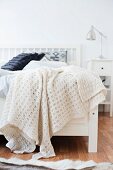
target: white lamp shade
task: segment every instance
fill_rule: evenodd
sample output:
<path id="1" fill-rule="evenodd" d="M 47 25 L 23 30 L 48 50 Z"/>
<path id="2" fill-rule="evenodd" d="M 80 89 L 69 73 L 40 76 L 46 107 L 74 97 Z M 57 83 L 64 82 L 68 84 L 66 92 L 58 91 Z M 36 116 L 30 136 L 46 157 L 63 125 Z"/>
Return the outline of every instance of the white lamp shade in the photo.
<path id="1" fill-rule="evenodd" d="M 96 36 L 93 26 L 92 26 L 90 31 L 88 33 L 86 39 L 89 40 L 96 40 Z"/>

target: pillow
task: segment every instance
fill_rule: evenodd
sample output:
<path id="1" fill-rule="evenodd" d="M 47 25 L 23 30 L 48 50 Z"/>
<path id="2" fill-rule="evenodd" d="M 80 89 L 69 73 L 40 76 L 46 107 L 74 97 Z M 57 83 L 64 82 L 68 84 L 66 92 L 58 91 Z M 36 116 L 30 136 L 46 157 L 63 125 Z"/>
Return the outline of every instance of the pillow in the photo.
<path id="1" fill-rule="evenodd" d="M 12 74 L 12 71 L 1 69 L 0 70 L 0 77 L 7 75 Z"/>
<path id="2" fill-rule="evenodd" d="M 10 60 L 8 60 L 10 61 L 1 67 L 3 69 L 4 69 L 12 71 L 21 70 L 32 60 L 41 60 L 45 54 L 43 53 L 40 54 L 36 53 L 22 53 L 20 54 L 15 57 L 14 57 Z"/>
<path id="3" fill-rule="evenodd" d="M 0 60 L 0 68 L 9 61 L 7 60 Z"/>
<path id="4" fill-rule="evenodd" d="M 47 62 L 48 61 L 52 61 L 50 60 L 46 57 L 46 55 L 39 61 Z"/>
<path id="5" fill-rule="evenodd" d="M 24 68 L 24 70 L 33 69 L 45 67 L 54 68 L 58 68 L 63 66 L 67 66 L 67 63 L 63 62 L 55 61 L 30 61 Z"/>
<path id="6" fill-rule="evenodd" d="M 45 52 L 45 56 L 48 60 L 59 61 L 63 62 L 67 62 L 67 51 L 56 51 L 52 52 Z"/>

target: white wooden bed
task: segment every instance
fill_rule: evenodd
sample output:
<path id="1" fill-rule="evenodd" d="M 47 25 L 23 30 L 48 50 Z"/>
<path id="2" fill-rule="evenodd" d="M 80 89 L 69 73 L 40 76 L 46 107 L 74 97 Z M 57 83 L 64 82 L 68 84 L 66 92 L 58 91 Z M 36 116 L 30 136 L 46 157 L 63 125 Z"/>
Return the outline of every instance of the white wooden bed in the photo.
<path id="1" fill-rule="evenodd" d="M 74 119 L 67 124 L 62 130 L 55 134 L 55 136 L 88 136 L 88 152 L 97 152 L 98 131 L 98 106 L 89 114 L 87 114 L 85 120 L 81 120 L 77 121 L 78 120 Z M 0 60 L 3 60 L 7 58 L 7 60 L 22 52 L 36 52 L 55 51 L 59 51 L 64 50 L 68 51 L 67 56 L 67 62 L 70 64 L 75 64 L 79 66 L 80 66 L 81 62 L 81 46 L 75 46 L 69 45 L 71 46 L 59 45 L 47 45 L 27 46 L 23 45 L 25 46 L 16 47 L 0 48 Z M 0 111 L 2 111 L 4 103 L 5 100 L 1 98 L 0 99 Z"/>

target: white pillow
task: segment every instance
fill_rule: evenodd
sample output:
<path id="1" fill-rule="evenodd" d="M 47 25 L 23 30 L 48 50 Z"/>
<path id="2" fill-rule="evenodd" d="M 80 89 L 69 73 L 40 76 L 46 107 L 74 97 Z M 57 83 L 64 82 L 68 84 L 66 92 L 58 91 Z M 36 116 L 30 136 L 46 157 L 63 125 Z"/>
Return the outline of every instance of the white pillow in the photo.
<path id="1" fill-rule="evenodd" d="M 10 74 L 11 71 L 3 69 L 1 69 L 1 65 L 2 67 L 6 62 L 7 64 L 7 60 L 0 60 L 0 77 L 6 75 Z"/>
<path id="2" fill-rule="evenodd" d="M 3 69 L 0 68 L 0 77 L 3 76 L 8 75 L 13 73 L 13 71 L 11 71 Z"/>
<path id="3" fill-rule="evenodd" d="M 2 66 L 8 62 L 8 60 L 0 60 L 0 69 L 1 67 Z"/>
<path id="4" fill-rule="evenodd" d="M 49 60 L 45 61 L 41 60 L 43 61 L 35 61 L 33 60 L 31 61 L 25 66 L 23 70 L 32 69 L 40 68 L 44 67 L 57 68 L 64 66 L 67 66 L 67 63 L 63 62 L 55 61 L 47 61 Z"/>
<path id="5" fill-rule="evenodd" d="M 51 60 L 46 59 L 48 58 L 44 56 L 40 61 L 46 62 Z"/>

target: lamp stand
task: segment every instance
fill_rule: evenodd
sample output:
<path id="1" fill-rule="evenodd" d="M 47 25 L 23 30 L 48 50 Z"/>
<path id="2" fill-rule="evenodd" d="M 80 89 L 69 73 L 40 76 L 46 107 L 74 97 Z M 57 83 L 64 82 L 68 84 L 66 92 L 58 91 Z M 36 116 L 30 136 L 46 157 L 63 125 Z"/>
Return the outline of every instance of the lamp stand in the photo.
<path id="1" fill-rule="evenodd" d="M 100 47 L 101 55 L 100 53 L 99 59 L 104 59 L 104 56 L 102 55 L 103 49 L 102 45 L 103 45 L 102 39 L 103 40 L 102 38 L 102 34 L 100 34 L 101 38 L 101 42 Z"/>

